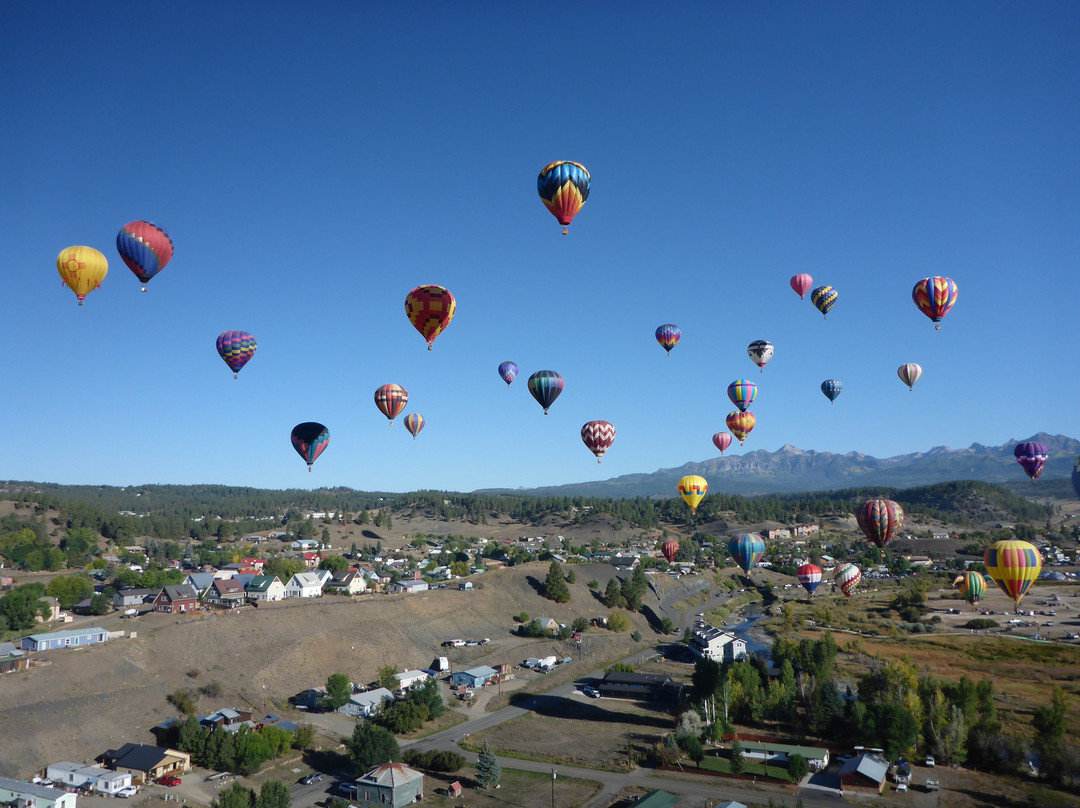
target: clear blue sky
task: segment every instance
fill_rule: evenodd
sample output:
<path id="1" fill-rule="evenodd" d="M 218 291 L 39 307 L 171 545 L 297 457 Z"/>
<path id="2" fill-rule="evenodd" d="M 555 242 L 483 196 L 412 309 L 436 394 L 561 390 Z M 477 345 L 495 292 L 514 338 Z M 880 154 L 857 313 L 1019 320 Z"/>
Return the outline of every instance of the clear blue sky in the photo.
<path id="1" fill-rule="evenodd" d="M 732 409 L 725 388 L 740 376 L 758 381 L 757 426 L 740 452 L 782 447 L 890 456 L 940 445 L 996 444 L 1042 431 L 1077 436 L 1076 314 L 1080 249 L 1080 5 L 1071 2 L 511 3 L 56 3 L 8 3 L 0 36 L 2 76 L 0 240 L 6 282 L 0 332 L 8 381 L 0 405 L 6 433 L 0 477 L 70 483 L 210 482 L 267 487 L 341 486 L 395 491 L 559 484 L 643 472 L 716 456 L 710 440 Z M 565 238 L 534 190 L 540 167 L 560 158 L 585 163 L 592 175 L 592 194 Z M 144 293 L 115 251 L 116 231 L 132 219 L 150 219 L 172 234 L 176 255 Z M 424 282 L 446 285 L 458 298 L 457 316 L 430 353 L 404 316 L 405 295 Z M 57 252 L 76 243 L 99 248 L 111 262 L 108 278 L 80 309 L 54 269 Z M 927 274 L 954 278 L 960 298 L 938 332 L 910 301 L 911 286 Z M 388 381 L 404 385 L 428 425 L 416 441 L 376 411 L 372 393 Z M 215 336 L 231 328 L 253 332 L 260 348 L 237 382 L 214 350 Z M 288 442 L 292 425 L 309 419 L 328 425 L 332 441 L 310 475 Z M 827 321 L 787 286 L 797 271 L 840 290 Z M 530 372 L 560 371 L 567 387 L 546 418 L 525 387 Z M 578 434 L 590 419 L 611 420 L 619 435 L 599 468 Z M 777 354 L 761 375 L 744 350 L 756 338 L 773 341 Z M 653 339 L 655 327 L 678 323 L 684 336 L 669 358 Z M 895 375 L 907 360 L 923 364 L 924 378 L 911 393 Z M 832 407 L 818 388 L 823 378 L 841 378 L 845 390 Z M 508 391 L 495 370 L 509 358 L 522 373 Z"/>

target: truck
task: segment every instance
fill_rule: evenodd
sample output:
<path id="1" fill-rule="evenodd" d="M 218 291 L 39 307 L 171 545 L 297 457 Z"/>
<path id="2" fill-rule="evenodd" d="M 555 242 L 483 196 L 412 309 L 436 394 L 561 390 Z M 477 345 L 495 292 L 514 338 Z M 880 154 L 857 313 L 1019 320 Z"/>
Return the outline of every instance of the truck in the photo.
<path id="1" fill-rule="evenodd" d="M 557 658 L 553 655 L 552 655 L 541 658 L 527 658 L 523 663 L 523 667 L 534 669 L 550 668 L 555 666 Z"/>
<path id="2" fill-rule="evenodd" d="M 939 781 L 935 779 L 928 779 L 926 782 L 926 791 L 939 791 Z"/>

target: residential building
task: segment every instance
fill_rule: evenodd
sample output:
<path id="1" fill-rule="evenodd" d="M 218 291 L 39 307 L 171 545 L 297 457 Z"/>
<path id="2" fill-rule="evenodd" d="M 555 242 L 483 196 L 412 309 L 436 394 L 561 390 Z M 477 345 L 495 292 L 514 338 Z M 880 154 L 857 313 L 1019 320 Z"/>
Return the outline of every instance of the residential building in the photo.
<path id="1" fill-rule="evenodd" d="M 341 594 L 353 595 L 363 592 L 367 589 L 367 582 L 357 569 L 348 569 L 335 574 L 326 582 L 326 589 L 334 591 Z"/>
<path id="2" fill-rule="evenodd" d="M 7 673 L 25 670 L 29 669 L 29 663 L 30 659 L 26 652 L 17 647 L 14 643 L 8 642 L 4 642 L 0 644 L 0 673 Z"/>
<path id="3" fill-rule="evenodd" d="M 681 696 L 682 687 L 666 675 L 617 672 L 613 671 L 607 673 L 598 688 L 602 696 L 651 700 L 672 701 L 677 702 Z"/>
<path id="4" fill-rule="evenodd" d="M 766 742 L 742 740 L 740 741 L 746 759 L 786 765 L 791 756 L 796 754 L 800 755 L 807 760 L 811 771 L 819 771 L 827 768 L 830 758 L 830 753 L 827 748 Z"/>
<path id="5" fill-rule="evenodd" d="M 203 597 L 205 602 L 221 608 L 229 609 L 244 605 L 246 596 L 243 584 L 234 578 L 228 579 L 215 579 Z"/>
<path id="6" fill-rule="evenodd" d="M 152 603 L 158 594 L 160 590 L 131 587 L 125 587 L 116 591 L 113 597 L 113 606 L 118 609 L 126 609 Z"/>
<path id="7" fill-rule="evenodd" d="M 260 575 L 252 579 L 245 587 L 246 598 L 254 602 L 272 602 L 283 600 L 286 596 L 286 588 L 277 576 L 270 576 Z"/>
<path id="8" fill-rule="evenodd" d="M 385 702 L 394 700 L 394 695 L 386 688 L 381 687 L 360 693 L 354 693 L 346 704 L 337 711 L 347 715 L 359 717 L 371 717 L 378 713 Z"/>
<path id="9" fill-rule="evenodd" d="M 663 790 L 654 790 L 642 796 L 630 804 L 627 808 L 672 808 L 682 802 L 682 797 Z"/>
<path id="10" fill-rule="evenodd" d="M 736 661 L 747 656 L 746 642 L 733 634 L 725 632 L 700 620 L 694 625 L 689 645 L 692 652 L 700 658 L 716 661 Z"/>
<path id="11" fill-rule="evenodd" d="M 198 593 L 190 586 L 181 584 L 179 585 L 168 585 L 163 588 L 154 601 L 154 608 L 156 612 L 173 613 L 185 613 L 199 610 Z"/>
<path id="12" fill-rule="evenodd" d="M 76 795 L 59 789 L 25 782 L 4 777 L 0 777 L 0 804 L 9 804 L 19 808 L 76 808 Z"/>
<path id="13" fill-rule="evenodd" d="M 35 622 L 42 623 L 54 622 L 61 619 L 61 609 L 57 598 L 50 596 L 44 596 L 38 599 L 48 607 L 48 614 L 43 617 L 40 613 L 35 615 Z"/>
<path id="14" fill-rule="evenodd" d="M 46 651 L 104 643 L 108 641 L 108 630 L 98 627 L 89 627 L 38 634 L 33 634 L 22 638 L 20 642 L 21 649 L 25 651 Z"/>
<path id="15" fill-rule="evenodd" d="M 190 755 L 170 748 L 130 743 L 127 743 L 117 749 L 106 750 L 97 760 L 109 768 L 119 772 L 127 772 L 131 774 L 133 785 L 141 785 L 167 775 L 179 775 L 191 769 Z"/>
<path id="16" fill-rule="evenodd" d="M 608 559 L 609 563 L 618 570 L 623 571 L 633 571 L 640 563 L 640 559 L 638 555 L 617 553 Z"/>
<path id="17" fill-rule="evenodd" d="M 378 806 L 378 808 L 404 808 L 411 803 L 421 801 L 423 797 L 423 774 L 402 763 L 389 762 L 372 769 L 356 780 L 357 792 L 354 802 L 360 806 Z"/>
<path id="18" fill-rule="evenodd" d="M 285 597 L 290 598 L 307 598 L 318 597 L 322 595 L 322 582 L 316 572 L 301 572 L 294 575 L 285 586 Z"/>
<path id="19" fill-rule="evenodd" d="M 215 579 L 215 573 L 211 572 L 190 572 L 181 583 L 191 586 L 200 596 L 209 589 Z"/>
<path id="20" fill-rule="evenodd" d="M 883 789 L 890 763 L 884 758 L 874 753 L 862 753 L 844 763 L 839 773 L 839 777 L 843 787 L 874 790 L 880 793 Z"/>
<path id="21" fill-rule="evenodd" d="M 418 579 L 408 579 L 399 581 L 390 585 L 389 590 L 390 593 L 415 593 L 429 590 L 429 586 L 426 581 Z"/>
<path id="22" fill-rule="evenodd" d="M 131 774 L 126 772 L 117 772 L 98 766 L 89 766 L 81 763 L 62 762 L 48 765 L 45 775 L 56 784 L 74 789 L 90 785 L 100 794 L 113 795 L 120 789 L 131 785 Z"/>
<path id="23" fill-rule="evenodd" d="M 413 669 L 394 674 L 394 678 L 398 683 L 398 689 L 399 693 L 403 694 L 410 689 L 422 684 L 429 678 L 428 674 L 420 670 Z"/>
<path id="24" fill-rule="evenodd" d="M 482 665 L 453 673 L 451 677 L 451 683 L 454 685 L 465 685 L 470 688 L 481 687 L 498 674 L 493 667 Z"/>

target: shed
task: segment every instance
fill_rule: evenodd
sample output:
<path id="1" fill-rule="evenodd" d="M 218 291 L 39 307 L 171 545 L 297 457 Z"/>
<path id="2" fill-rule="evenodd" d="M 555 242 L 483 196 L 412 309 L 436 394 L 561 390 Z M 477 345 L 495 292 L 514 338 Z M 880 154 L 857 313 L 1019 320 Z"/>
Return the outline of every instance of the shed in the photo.
<path id="1" fill-rule="evenodd" d="M 497 671 L 492 667 L 486 665 L 482 665 L 453 673 L 451 677 L 452 685 L 465 685 L 471 688 L 480 687 L 487 683 L 491 678 L 497 675 Z"/>
<path id="2" fill-rule="evenodd" d="M 889 766 L 888 760 L 878 755 L 870 753 L 864 753 L 845 762 L 839 773 L 840 780 L 843 786 L 861 788 L 870 788 L 880 793 L 884 786 Z"/>
<path id="3" fill-rule="evenodd" d="M 453 781 L 447 788 L 447 795 L 454 798 L 460 797 L 463 792 L 463 789 L 459 781 Z"/>

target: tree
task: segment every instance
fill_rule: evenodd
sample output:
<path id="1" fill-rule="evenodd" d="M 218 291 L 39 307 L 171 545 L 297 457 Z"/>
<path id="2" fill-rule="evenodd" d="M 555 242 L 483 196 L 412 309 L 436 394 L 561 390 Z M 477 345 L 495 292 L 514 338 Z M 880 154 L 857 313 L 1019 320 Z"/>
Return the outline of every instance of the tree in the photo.
<path id="1" fill-rule="evenodd" d="M 396 739 L 389 730 L 366 721 L 361 721 L 355 727 L 351 738 L 345 742 L 352 757 L 358 773 L 362 774 L 374 767 L 388 762 L 401 760 L 401 753 Z"/>
<path id="2" fill-rule="evenodd" d="M 485 789 L 497 785 L 501 778 L 501 768 L 495 755 L 486 743 L 477 757 L 476 770 L 476 779 L 479 786 Z"/>
<path id="3" fill-rule="evenodd" d="M 90 608 L 91 615 L 104 615 L 109 613 L 112 608 L 112 603 L 111 598 L 106 595 L 98 592 L 91 597 Z"/>
<path id="4" fill-rule="evenodd" d="M 790 756 L 788 760 L 788 776 L 793 783 L 799 783 L 809 772 L 809 763 L 805 757 L 797 753 Z"/>
<path id="5" fill-rule="evenodd" d="M 624 612 L 614 612 L 609 616 L 608 623 L 608 629 L 613 632 L 620 633 L 627 631 L 631 625 L 631 621 L 628 615 Z"/>
<path id="6" fill-rule="evenodd" d="M 193 762 L 197 765 L 206 765 L 205 754 L 208 731 L 201 726 L 196 716 L 190 715 L 180 728 L 176 747 L 181 751 L 191 754 Z"/>
<path id="7" fill-rule="evenodd" d="M 571 593 L 563 575 L 562 568 L 558 561 L 553 560 L 550 565 L 549 569 L 545 582 L 544 591 L 545 597 L 558 603 L 567 603 L 571 598 Z"/>
<path id="8" fill-rule="evenodd" d="M 289 791 L 285 784 L 280 781 L 272 780 L 264 783 L 261 787 L 257 801 L 256 808 L 290 808 L 291 798 Z"/>
<path id="9" fill-rule="evenodd" d="M 687 755 L 694 761 L 695 765 L 699 766 L 704 757 L 704 749 L 700 739 L 696 736 L 689 736 L 684 739 L 684 744 Z"/>
<path id="10" fill-rule="evenodd" d="M 675 629 L 675 625 L 671 618 L 667 617 L 661 618 L 661 630 L 663 634 L 668 635 L 672 633 Z"/>
<path id="11" fill-rule="evenodd" d="M 325 702 L 329 709 L 335 711 L 348 702 L 352 692 L 352 685 L 347 675 L 339 673 L 329 675 L 327 682 L 327 695 L 325 698 Z"/>
<path id="12" fill-rule="evenodd" d="M 70 609 L 74 604 L 92 596 L 94 592 L 93 585 L 85 575 L 73 575 L 67 576 L 61 575 L 52 579 L 46 587 L 46 595 L 56 598 L 61 608 Z"/>
<path id="13" fill-rule="evenodd" d="M 8 629 L 16 631 L 29 628 L 34 625 L 36 616 L 47 617 L 49 613 L 48 605 L 40 599 L 46 589 L 41 583 L 33 583 L 17 586 L 0 598 L 0 615 L 6 622 Z"/>
<path id="14" fill-rule="evenodd" d="M 227 789 L 221 792 L 211 803 L 212 808 L 255 808 L 256 802 L 256 792 L 236 782 Z"/>
<path id="15" fill-rule="evenodd" d="M 343 572 L 349 568 L 349 562 L 343 556 L 335 555 L 331 555 L 322 559 L 319 565 L 319 569 L 328 570 L 333 573 Z"/>
<path id="16" fill-rule="evenodd" d="M 732 743 L 729 758 L 729 769 L 732 774 L 740 774 L 744 770 L 745 760 L 742 746 L 737 738 Z"/>
<path id="17" fill-rule="evenodd" d="M 1059 751 L 1062 745 L 1066 727 L 1066 721 L 1068 713 L 1068 704 L 1066 695 L 1060 686 L 1055 685 L 1053 691 L 1050 704 L 1036 708 L 1032 721 L 1032 725 L 1035 732 L 1033 744 L 1040 757 L 1047 756 Z"/>
<path id="18" fill-rule="evenodd" d="M 292 739 L 292 746 L 297 749 L 304 750 L 312 746 L 314 742 L 315 734 L 315 729 L 313 725 L 305 723 L 301 723 L 297 728 Z"/>
<path id="19" fill-rule="evenodd" d="M 393 665 L 385 665 L 379 667 L 377 673 L 377 680 L 380 686 L 392 691 L 397 690 L 399 683 L 396 678 L 397 670 Z"/>

